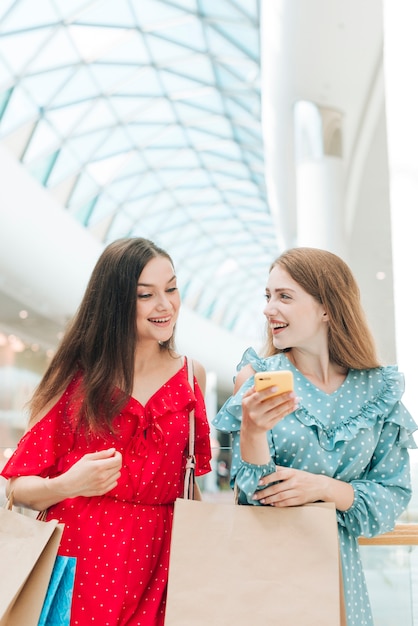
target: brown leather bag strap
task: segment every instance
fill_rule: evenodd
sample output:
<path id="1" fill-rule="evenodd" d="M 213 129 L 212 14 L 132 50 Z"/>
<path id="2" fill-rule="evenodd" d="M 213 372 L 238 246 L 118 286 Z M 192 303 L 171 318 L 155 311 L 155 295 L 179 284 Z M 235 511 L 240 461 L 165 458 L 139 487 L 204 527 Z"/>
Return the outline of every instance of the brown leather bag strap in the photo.
<path id="1" fill-rule="evenodd" d="M 194 452 L 195 440 L 195 413 L 193 408 L 189 413 L 189 430 L 188 453 L 186 463 L 186 467 L 184 483 L 184 490 L 183 495 L 184 499 L 194 499 L 195 481 L 195 471 L 196 461 Z M 188 378 L 190 386 L 194 391 L 194 381 L 193 364 L 192 359 L 187 358 Z"/>

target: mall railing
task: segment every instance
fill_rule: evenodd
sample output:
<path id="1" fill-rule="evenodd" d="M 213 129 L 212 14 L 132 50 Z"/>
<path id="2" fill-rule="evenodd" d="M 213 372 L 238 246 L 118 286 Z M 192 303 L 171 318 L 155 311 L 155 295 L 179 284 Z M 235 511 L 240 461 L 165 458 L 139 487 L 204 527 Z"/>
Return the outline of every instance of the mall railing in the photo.
<path id="1" fill-rule="evenodd" d="M 418 524 L 407 523 L 405 524 L 397 524 L 394 529 L 395 530 L 370 538 L 362 537 L 358 540 L 360 545 L 369 546 L 392 546 L 396 545 L 398 546 L 407 545 L 411 546 L 418 545 Z"/>
<path id="2" fill-rule="evenodd" d="M 400 523 L 395 526 L 394 530 L 372 538 L 361 537 L 359 541 L 361 554 L 366 576 L 375 624 L 375 626 L 418 626 L 418 547 L 418 524 L 412 523 Z"/>

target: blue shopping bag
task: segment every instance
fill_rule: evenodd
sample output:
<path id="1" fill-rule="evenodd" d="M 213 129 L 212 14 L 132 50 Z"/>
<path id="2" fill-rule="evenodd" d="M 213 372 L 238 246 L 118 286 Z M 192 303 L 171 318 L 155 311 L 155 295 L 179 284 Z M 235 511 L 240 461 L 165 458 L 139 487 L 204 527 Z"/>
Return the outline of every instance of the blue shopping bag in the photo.
<path id="1" fill-rule="evenodd" d="M 58 555 L 56 558 L 40 617 L 38 626 L 69 626 L 70 622 L 71 607 L 76 565 L 76 558 Z"/>

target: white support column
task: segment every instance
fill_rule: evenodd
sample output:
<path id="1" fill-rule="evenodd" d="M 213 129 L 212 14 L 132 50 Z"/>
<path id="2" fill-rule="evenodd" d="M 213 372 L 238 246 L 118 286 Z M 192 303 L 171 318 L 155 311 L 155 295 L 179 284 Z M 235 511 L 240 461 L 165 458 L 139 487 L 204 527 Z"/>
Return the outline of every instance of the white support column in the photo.
<path id="1" fill-rule="evenodd" d="M 406 400 L 416 419 L 418 415 L 418 388 L 416 383 L 418 343 L 417 316 L 418 299 L 416 285 L 416 271 L 418 267 L 418 247 L 417 243 L 418 221 L 418 161 L 417 157 L 418 133 L 418 86 L 414 77 L 416 73 L 416 60 L 418 56 L 418 3 L 414 0 L 384 0 L 384 58 L 388 143 L 391 213 L 392 217 L 394 285 L 397 350 L 397 362 L 406 375 Z"/>
<path id="2" fill-rule="evenodd" d="M 297 229 L 298 236 L 297 245 L 324 248 L 344 257 L 346 256 L 346 240 L 344 226 L 344 180 L 342 156 L 342 116 L 340 112 L 320 107 L 312 102 L 300 101 L 295 104 L 294 111 Z"/>
<path id="3" fill-rule="evenodd" d="M 404 403 L 417 421 L 418 417 L 418 388 L 416 382 L 418 345 L 416 272 L 418 267 L 417 227 L 418 223 L 418 162 L 417 155 L 418 133 L 418 86 L 414 77 L 416 73 L 416 60 L 418 56 L 418 3 L 414 0 L 384 0 L 384 62 L 386 101 L 392 230 L 394 289 L 397 359 L 398 367 L 406 376 Z M 411 452 L 413 484 L 413 494 L 409 508 L 414 512 L 418 510 L 418 450 Z M 414 615 L 414 624 L 418 624 L 418 615 Z"/>

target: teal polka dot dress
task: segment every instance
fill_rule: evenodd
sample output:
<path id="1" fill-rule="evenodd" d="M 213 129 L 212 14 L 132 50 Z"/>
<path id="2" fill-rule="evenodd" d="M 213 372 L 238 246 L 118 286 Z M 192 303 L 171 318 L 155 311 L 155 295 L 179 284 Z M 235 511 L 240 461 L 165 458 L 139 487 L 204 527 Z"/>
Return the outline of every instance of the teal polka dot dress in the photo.
<path id="1" fill-rule="evenodd" d="M 298 409 L 279 422 L 267 434 L 271 455 L 270 463 L 266 465 L 252 465 L 241 460 L 239 442 L 241 415 L 241 399 L 246 390 L 253 385 L 253 377 L 249 378 L 235 395 L 228 399 L 212 422 L 218 430 L 232 434 L 231 486 L 238 484 L 241 502 L 254 505 L 261 505 L 252 499 L 260 478 L 273 472 L 276 465 L 291 467 L 318 474 L 322 474 L 350 483 L 354 490 L 354 503 L 348 511 L 337 511 L 347 619 L 347 626 L 373 626 L 373 620 L 357 542 L 359 536 L 369 537 L 392 530 L 398 517 L 406 508 L 411 497 L 410 467 L 408 448 L 417 448 L 412 433 L 418 428 L 409 413 L 400 401 L 404 391 L 403 376 L 394 365 L 368 370 L 350 370 L 343 384 L 335 392 L 328 394 L 318 389 L 298 371 L 284 353 L 261 359 L 250 347 L 244 354 L 237 370 L 250 363 L 255 371 L 290 369 L 294 374 L 295 392 L 300 401 Z"/>

